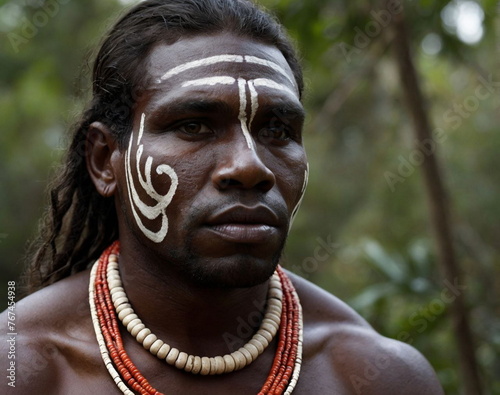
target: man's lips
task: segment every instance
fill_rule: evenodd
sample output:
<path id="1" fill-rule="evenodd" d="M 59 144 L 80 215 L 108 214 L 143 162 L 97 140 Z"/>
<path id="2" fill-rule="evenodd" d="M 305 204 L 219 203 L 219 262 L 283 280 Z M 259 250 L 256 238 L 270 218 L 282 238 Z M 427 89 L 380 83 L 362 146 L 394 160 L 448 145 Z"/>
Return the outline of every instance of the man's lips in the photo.
<path id="1" fill-rule="evenodd" d="M 265 206 L 248 207 L 237 205 L 220 211 L 210 216 L 206 223 L 207 228 L 218 236 L 227 241 L 239 243 L 262 243 L 268 241 L 278 234 L 280 223 L 278 216 L 272 210 Z"/>

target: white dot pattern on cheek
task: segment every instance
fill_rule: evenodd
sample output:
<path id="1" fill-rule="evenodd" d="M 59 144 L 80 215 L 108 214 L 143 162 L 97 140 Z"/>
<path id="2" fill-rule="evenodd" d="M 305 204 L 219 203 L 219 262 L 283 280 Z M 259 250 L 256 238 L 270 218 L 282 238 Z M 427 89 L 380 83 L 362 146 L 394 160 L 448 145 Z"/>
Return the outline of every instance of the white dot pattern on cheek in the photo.
<path id="1" fill-rule="evenodd" d="M 147 157 L 144 171 L 145 179 L 140 170 L 140 164 L 144 148 L 141 142 L 144 130 L 145 114 L 142 113 L 140 127 L 137 140 L 136 165 L 135 169 L 141 187 L 147 194 L 150 197 L 158 203 L 154 206 L 150 206 L 143 202 L 138 194 L 132 173 L 131 164 L 131 155 L 132 145 L 134 138 L 134 131 L 131 135 L 125 157 L 125 165 L 127 188 L 131 207 L 134 218 L 138 226 L 145 236 L 154 242 L 159 243 L 164 240 L 168 231 L 168 218 L 166 212 L 167 207 L 170 204 L 178 186 L 178 178 L 173 168 L 166 164 L 161 164 L 155 168 L 158 175 L 166 174 L 171 180 L 171 184 L 168 192 L 164 195 L 159 194 L 152 185 L 151 171 L 153 159 L 150 155 Z M 145 226 L 138 212 L 138 211 L 149 220 L 153 220 L 161 217 L 161 227 L 156 233 Z"/>

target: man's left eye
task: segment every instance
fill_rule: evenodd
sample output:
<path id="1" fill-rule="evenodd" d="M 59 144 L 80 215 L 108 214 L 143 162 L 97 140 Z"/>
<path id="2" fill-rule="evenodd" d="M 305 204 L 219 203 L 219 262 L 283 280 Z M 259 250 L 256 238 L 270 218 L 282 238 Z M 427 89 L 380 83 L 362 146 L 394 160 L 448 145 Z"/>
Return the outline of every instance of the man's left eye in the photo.
<path id="1" fill-rule="evenodd" d="M 271 122 L 270 124 L 263 128 L 259 131 L 259 138 L 267 140 L 271 139 L 281 141 L 279 142 L 284 142 L 291 139 L 291 132 L 288 127 L 284 123 L 280 122 Z"/>
<path id="2" fill-rule="evenodd" d="M 290 135 L 287 133 L 285 129 L 277 128 L 263 128 L 259 133 L 259 137 L 267 139 L 286 140 L 290 139 Z"/>
<path id="3" fill-rule="evenodd" d="M 204 124 L 200 122 L 189 122 L 182 125 L 178 126 L 178 130 L 185 133 L 192 135 L 210 134 L 212 131 Z"/>

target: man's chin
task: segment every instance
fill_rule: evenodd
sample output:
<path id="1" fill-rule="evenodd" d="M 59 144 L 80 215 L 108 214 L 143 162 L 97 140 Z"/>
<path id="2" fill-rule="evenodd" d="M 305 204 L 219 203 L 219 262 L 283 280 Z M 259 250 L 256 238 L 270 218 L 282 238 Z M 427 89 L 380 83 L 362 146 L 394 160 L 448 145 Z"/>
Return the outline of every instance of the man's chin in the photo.
<path id="1" fill-rule="evenodd" d="M 236 257 L 224 258 L 219 259 L 215 262 L 192 263 L 185 274 L 187 274 L 195 284 L 202 287 L 224 289 L 245 288 L 253 287 L 263 283 L 269 279 L 276 269 L 279 260 L 279 256 L 271 259 L 265 260 L 248 257 Z"/>

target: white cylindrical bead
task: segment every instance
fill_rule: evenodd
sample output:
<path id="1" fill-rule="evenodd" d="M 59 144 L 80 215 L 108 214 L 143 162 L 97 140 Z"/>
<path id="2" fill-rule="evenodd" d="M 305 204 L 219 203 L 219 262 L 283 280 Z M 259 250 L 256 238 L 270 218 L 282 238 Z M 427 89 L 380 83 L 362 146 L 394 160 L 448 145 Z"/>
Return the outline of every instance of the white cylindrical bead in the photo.
<path id="1" fill-rule="evenodd" d="M 160 359 L 165 359 L 170 351 L 171 348 L 169 344 L 164 343 L 160 348 L 158 351 L 157 356 Z"/>
<path id="2" fill-rule="evenodd" d="M 128 307 L 121 309 L 118 313 L 118 308 L 117 310 L 118 314 L 118 318 L 123 322 L 123 320 L 126 316 L 134 314 L 134 310 L 130 307 Z"/>
<path id="3" fill-rule="evenodd" d="M 116 299 L 116 301 L 113 301 L 115 307 L 121 305 L 119 304 L 128 303 L 128 299 L 125 295 L 125 297 L 121 297 Z"/>
<path id="4" fill-rule="evenodd" d="M 246 362 L 245 366 L 251 363 L 252 363 L 253 359 L 252 356 L 248 350 L 243 347 L 242 347 L 237 351 L 239 351 L 244 355 Z"/>
<path id="5" fill-rule="evenodd" d="M 215 359 L 216 365 L 216 369 L 214 373 L 215 374 L 223 374 L 226 368 L 225 359 L 221 356 L 217 356 L 213 359 Z"/>
<path id="6" fill-rule="evenodd" d="M 176 361 L 178 356 L 179 356 L 180 351 L 177 349 L 172 347 L 166 358 L 167 363 L 168 363 L 171 365 L 175 364 L 175 360 Z"/>
<path id="7" fill-rule="evenodd" d="M 261 327 L 257 332 L 257 334 L 259 334 L 265 338 L 268 342 L 269 343 L 271 342 L 274 336 L 273 335 L 270 331 L 266 329 L 261 326 Z"/>
<path id="8" fill-rule="evenodd" d="M 264 351 L 265 347 L 263 343 L 259 340 L 256 339 L 254 334 L 254 336 L 249 342 L 249 344 L 253 345 L 257 350 L 259 355 Z"/>
<path id="9" fill-rule="evenodd" d="M 253 337 L 253 339 L 254 339 L 261 344 L 265 348 L 269 345 L 269 341 L 263 336 L 261 332 L 257 332 Z"/>
<path id="10" fill-rule="evenodd" d="M 273 338 L 276 333 L 276 329 L 275 326 L 271 325 L 270 324 L 266 322 L 265 324 L 264 321 L 261 325 L 260 329 L 263 329 L 270 333 L 272 336 Z"/>
<path id="11" fill-rule="evenodd" d="M 264 318 L 262 322 L 262 324 L 266 324 L 267 323 L 273 326 L 277 331 L 279 328 L 279 323 L 276 322 L 272 319 L 268 318 Z"/>
<path id="12" fill-rule="evenodd" d="M 197 374 L 201 371 L 202 366 L 201 357 L 197 356 L 194 357 L 192 373 Z"/>
<path id="13" fill-rule="evenodd" d="M 110 290 L 110 294 L 113 295 L 119 293 L 117 292 L 121 292 L 125 293 L 123 287 L 116 287 L 111 289 Z"/>
<path id="14" fill-rule="evenodd" d="M 188 354 L 184 352 L 180 352 L 175 363 L 175 366 L 179 369 L 184 369 L 185 365 L 186 366 L 189 355 Z"/>
<path id="15" fill-rule="evenodd" d="M 138 316 L 135 314 L 129 314 L 123 318 L 122 323 L 125 327 L 128 327 L 128 324 L 135 319 L 138 319 Z"/>
<path id="16" fill-rule="evenodd" d="M 259 352 L 256 346 L 250 343 L 246 343 L 243 348 L 247 350 L 251 355 L 251 361 L 253 361 L 259 356 Z"/>
<path id="17" fill-rule="evenodd" d="M 164 344 L 164 343 L 162 340 L 158 339 L 156 339 L 149 349 L 149 350 L 153 355 L 157 356 L 158 353 L 160 349 Z"/>
<path id="18" fill-rule="evenodd" d="M 140 331 L 146 328 L 144 324 L 141 321 L 140 323 L 136 325 L 130 330 L 130 334 L 134 337 L 136 337 Z"/>
<path id="19" fill-rule="evenodd" d="M 208 375 L 210 372 L 210 361 L 209 357 L 202 357 L 201 360 L 201 367 L 200 374 L 203 375 Z"/>
<path id="20" fill-rule="evenodd" d="M 157 339 L 157 336 L 152 333 L 151 333 L 147 335 L 142 342 L 143 346 L 146 350 L 149 350 L 153 344 Z"/>
<path id="21" fill-rule="evenodd" d="M 194 365 L 194 361 L 195 357 L 193 355 L 189 355 L 185 366 L 184 369 L 187 373 L 192 372 Z"/>
<path id="22" fill-rule="evenodd" d="M 145 327 L 141 330 L 140 330 L 136 336 L 136 340 L 140 343 L 144 343 L 143 342 L 148 335 L 151 334 L 151 330 L 150 329 Z"/>
<path id="23" fill-rule="evenodd" d="M 136 318 L 129 322 L 127 326 L 127 330 L 130 332 L 135 325 L 142 323 L 142 321 L 138 318 Z"/>
<path id="24" fill-rule="evenodd" d="M 225 364 L 225 368 L 224 373 L 229 373 L 234 371 L 236 366 L 236 363 L 232 355 L 224 355 L 223 359 L 224 359 Z"/>

